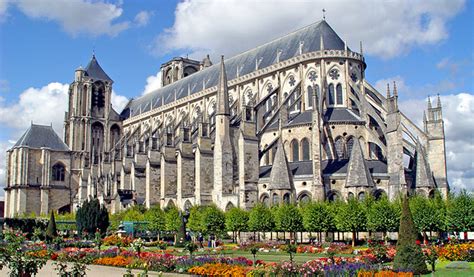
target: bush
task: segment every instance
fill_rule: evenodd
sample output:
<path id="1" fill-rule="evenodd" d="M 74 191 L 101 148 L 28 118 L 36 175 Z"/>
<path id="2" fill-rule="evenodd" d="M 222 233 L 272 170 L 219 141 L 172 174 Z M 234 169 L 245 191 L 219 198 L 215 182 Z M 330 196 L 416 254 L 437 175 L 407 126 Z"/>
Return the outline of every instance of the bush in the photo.
<path id="1" fill-rule="evenodd" d="M 85 233 L 90 236 L 94 234 L 98 230 L 103 234 L 105 233 L 109 225 L 109 219 L 108 212 L 105 206 L 101 205 L 100 204 L 98 199 L 92 199 L 94 200 L 84 202 L 77 212 L 76 217 L 77 228 L 80 235 Z"/>
<path id="2" fill-rule="evenodd" d="M 416 274 L 422 274 L 427 272 L 427 268 L 424 256 L 420 246 L 417 243 L 417 238 L 418 234 L 415 227 L 411 213 L 407 197 L 405 196 L 402 202 L 402 210 L 399 231 L 399 239 L 397 245 L 397 252 L 394 261 L 393 269 L 397 271 L 410 271 Z"/>

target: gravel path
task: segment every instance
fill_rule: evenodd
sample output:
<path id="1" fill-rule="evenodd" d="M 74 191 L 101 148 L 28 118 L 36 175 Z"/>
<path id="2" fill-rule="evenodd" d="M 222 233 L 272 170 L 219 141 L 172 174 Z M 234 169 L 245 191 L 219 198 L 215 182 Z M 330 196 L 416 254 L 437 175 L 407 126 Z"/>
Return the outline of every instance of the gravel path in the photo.
<path id="1" fill-rule="evenodd" d="M 122 277 L 125 272 L 126 274 L 126 269 L 114 267 L 93 265 L 88 265 L 87 276 L 90 277 Z M 57 274 L 51 261 L 48 262 L 40 271 L 35 277 L 56 277 Z M 181 277 L 186 276 L 192 276 L 183 274 L 169 273 L 164 273 L 161 275 L 157 272 L 149 272 L 148 276 L 164 276 L 168 277 L 177 276 Z M 9 276 L 8 273 L 8 268 L 4 268 L 3 270 L 0 270 L 0 277 L 6 276 L 5 277 Z M 143 271 L 134 270 L 131 272 L 137 274 Z"/>

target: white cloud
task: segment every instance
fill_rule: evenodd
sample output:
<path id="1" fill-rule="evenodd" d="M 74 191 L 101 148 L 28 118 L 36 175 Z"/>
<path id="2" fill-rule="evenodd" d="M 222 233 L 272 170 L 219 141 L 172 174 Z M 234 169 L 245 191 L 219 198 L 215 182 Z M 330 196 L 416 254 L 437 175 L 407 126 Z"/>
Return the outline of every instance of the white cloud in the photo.
<path id="1" fill-rule="evenodd" d="M 0 0 L 0 23 L 2 23 L 8 15 L 7 16 L 7 11 L 9 4 L 10 1 L 8 0 Z"/>
<path id="2" fill-rule="evenodd" d="M 445 125 L 446 147 L 446 151 L 448 174 L 448 179 L 451 187 L 457 190 L 464 188 L 474 192 L 474 154 L 474 138 L 473 134 L 474 130 L 474 95 L 467 93 L 456 94 L 444 95 L 440 96 L 443 109 L 443 117 Z M 402 111 L 417 124 L 421 126 L 423 110 L 427 108 L 427 99 L 421 100 L 409 100 L 400 102 L 399 106 Z M 432 97 L 433 104 L 435 104 L 436 97 Z"/>
<path id="3" fill-rule="evenodd" d="M 387 84 L 389 84 L 391 93 L 393 93 L 394 85 L 395 81 L 398 93 L 406 93 L 408 89 L 409 89 L 404 80 L 404 78 L 399 75 L 396 76 L 387 78 L 376 81 L 376 82 L 374 86 L 379 92 L 385 95 L 387 88 Z"/>
<path id="4" fill-rule="evenodd" d="M 129 101 L 127 97 L 120 95 L 116 94 L 116 92 L 114 91 L 112 91 L 111 100 L 113 108 L 119 113 L 120 113 Z"/>
<path id="5" fill-rule="evenodd" d="M 86 34 L 94 36 L 104 35 L 115 36 L 121 32 L 129 28 L 131 22 L 125 21 L 119 22 L 115 22 L 123 14 L 123 9 L 118 5 L 107 3 L 101 0 L 97 1 L 79 0 L 43 0 L 39 1 L 25 0 L 18 0 L 14 2 L 20 11 L 29 17 L 50 20 L 59 23 L 66 32 L 74 36 L 82 34 Z"/>
<path id="6" fill-rule="evenodd" d="M 68 101 L 68 91 L 69 85 L 55 82 L 47 85 L 41 88 L 29 88 L 19 95 L 19 102 L 13 104 L 0 102 L 0 124 L 15 129 L 20 132 L 23 132 L 30 124 L 32 120 L 36 123 L 41 124 L 53 124 L 54 129 L 61 134 L 64 117 Z"/>
<path id="7" fill-rule="evenodd" d="M 136 16 L 135 15 L 134 22 L 138 27 L 145 26 L 148 24 L 151 16 L 151 13 L 146 11 L 141 11 Z"/>
<path id="8" fill-rule="evenodd" d="M 385 58 L 390 58 L 405 53 L 414 47 L 432 45 L 449 37 L 445 23 L 462 10 L 464 6 L 465 0 L 413 1 L 386 1 L 382 3 L 378 0 L 360 1 L 292 1 L 278 0 L 274 1 L 232 0 L 225 1 L 215 0 L 202 1 L 198 0 L 186 0 L 179 3 L 175 11 L 175 21 L 172 27 L 158 37 L 151 48 L 154 54 L 161 55 L 173 51 L 191 52 L 194 58 L 201 58 L 206 53 L 231 55 L 256 46 L 321 19 L 323 7 L 327 10 L 327 21 L 342 38 L 347 40 L 348 44 L 358 50 L 359 41 L 363 41 L 365 53 Z"/>
<path id="9" fill-rule="evenodd" d="M 146 94 L 156 90 L 157 89 L 161 87 L 162 77 L 161 78 L 161 73 L 159 70 L 156 75 L 154 75 L 147 77 L 146 81 L 147 83 L 145 86 L 144 90 L 142 93 L 142 94 Z"/>

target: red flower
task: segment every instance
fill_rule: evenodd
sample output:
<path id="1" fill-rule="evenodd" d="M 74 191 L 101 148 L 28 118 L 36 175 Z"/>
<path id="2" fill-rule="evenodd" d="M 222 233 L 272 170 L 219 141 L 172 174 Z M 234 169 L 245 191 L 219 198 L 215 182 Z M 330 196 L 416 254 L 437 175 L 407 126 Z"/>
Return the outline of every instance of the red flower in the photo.
<path id="1" fill-rule="evenodd" d="M 57 261 L 58 255 L 59 254 L 54 253 L 51 255 L 51 260 L 55 261 L 56 259 Z"/>
<path id="2" fill-rule="evenodd" d="M 416 240 L 416 244 L 419 245 L 421 244 L 420 240 Z"/>

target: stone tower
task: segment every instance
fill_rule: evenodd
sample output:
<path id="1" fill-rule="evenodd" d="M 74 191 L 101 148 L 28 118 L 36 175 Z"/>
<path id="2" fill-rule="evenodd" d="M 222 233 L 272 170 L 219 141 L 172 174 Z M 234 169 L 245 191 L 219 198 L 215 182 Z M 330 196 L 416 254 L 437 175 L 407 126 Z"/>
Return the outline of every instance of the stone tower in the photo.
<path id="1" fill-rule="evenodd" d="M 109 161 L 109 151 L 115 143 L 119 140 L 121 132 L 121 124 L 119 115 L 112 109 L 111 100 L 113 81 L 104 71 L 99 64 L 94 54 L 89 63 L 85 69 L 81 67 L 76 70 L 74 82 L 70 85 L 69 94 L 69 106 L 65 116 L 64 141 L 69 147 L 73 153 L 73 159 L 72 168 L 76 170 L 73 178 L 79 185 L 79 202 L 92 195 L 97 196 L 97 189 L 86 188 L 87 184 L 91 185 L 91 178 L 90 174 L 92 169 L 99 170 L 98 165 L 103 161 Z"/>
<path id="2" fill-rule="evenodd" d="M 436 106 L 432 107 L 431 99 L 428 98 L 427 118 L 424 118 L 424 129 L 428 136 L 427 151 L 427 155 L 432 175 L 435 180 L 436 186 L 444 196 L 447 196 L 448 191 L 446 163 L 445 142 L 444 125 L 441 102 L 439 95 L 438 94 Z"/>

